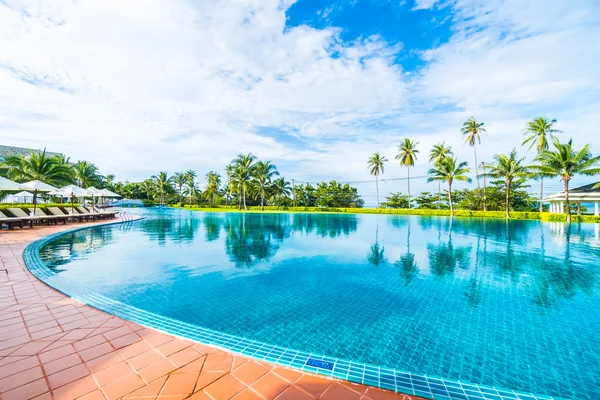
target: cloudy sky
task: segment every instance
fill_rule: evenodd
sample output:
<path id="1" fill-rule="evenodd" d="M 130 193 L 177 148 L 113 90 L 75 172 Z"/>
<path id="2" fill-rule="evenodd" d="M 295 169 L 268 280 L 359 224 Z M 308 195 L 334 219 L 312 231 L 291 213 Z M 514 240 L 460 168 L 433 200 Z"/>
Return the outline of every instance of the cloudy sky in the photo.
<path id="1" fill-rule="evenodd" d="M 421 155 L 411 176 L 424 175 L 428 167 L 426 154 L 434 143 L 444 141 L 452 145 L 458 157 L 473 163 L 473 151 L 461 142 L 460 124 L 471 115 L 486 123 L 478 159 L 491 160 L 493 154 L 521 146 L 525 121 L 543 115 L 557 119 L 565 140 L 572 137 L 577 147 L 589 142 L 594 153 L 600 152 L 600 4 L 597 0 L 97 0 L 0 0 L 0 144 L 47 149 L 96 163 L 104 174 L 113 173 L 121 180 L 137 180 L 162 170 L 172 172 L 192 168 L 201 175 L 212 169 L 219 171 L 239 152 L 250 152 L 274 162 L 286 178 L 301 181 L 329 180 L 358 181 L 370 179 L 366 167 L 366 158 L 377 150 L 390 159 L 384 176 L 395 179 L 407 174 L 393 159 L 399 141 L 407 136 L 420 142 Z M 388 191 L 404 189 L 404 182 L 389 181 Z M 368 199 L 374 192 L 369 185 L 360 188 Z"/>

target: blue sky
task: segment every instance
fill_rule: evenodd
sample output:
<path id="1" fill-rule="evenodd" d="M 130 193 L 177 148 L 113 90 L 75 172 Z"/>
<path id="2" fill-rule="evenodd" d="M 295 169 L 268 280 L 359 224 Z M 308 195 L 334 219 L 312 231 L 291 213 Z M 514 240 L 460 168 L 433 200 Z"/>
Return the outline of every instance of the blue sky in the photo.
<path id="1" fill-rule="evenodd" d="M 200 177 L 210 170 L 220 171 L 239 152 L 250 152 L 274 162 L 287 179 L 312 182 L 321 180 L 360 181 L 370 180 L 365 160 L 376 150 L 388 158 L 384 193 L 405 190 L 405 182 L 392 179 L 405 177 L 407 171 L 394 161 L 398 143 L 406 137 L 419 141 L 420 156 L 410 176 L 424 176 L 428 170 L 427 153 L 436 142 L 451 144 L 458 158 L 473 164 L 473 152 L 460 138 L 461 123 L 473 115 L 487 127 L 478 151 L 479 161 L 491 161 L 494 154 L 516 148 L 530 159 L 534 156 L 521 146 L 526 121 L 541 115 L 557 119 L 564 139 L 573 138 L 577 148 L 589 142 L 594 153 L 600 152 L 600 40 L 600 3 L 596 0 L 358 0 L 347 1 L 285 0 L 118 0 L 75 2 L 71 0 L 1 0 L 0 13 L 0 144 L 44 148 L 97 163 L 103 173 L 115 173 L 120 180 L 138 180 L 161 171 L 197 170 Z M 369 205 L 376 195 L 373 183 L 357 184 Z M 415 179 L 412 191 L 437 190 L 422 179 Z M 549 182 L 549 189 L 559 189 L 560 182 Z"/>

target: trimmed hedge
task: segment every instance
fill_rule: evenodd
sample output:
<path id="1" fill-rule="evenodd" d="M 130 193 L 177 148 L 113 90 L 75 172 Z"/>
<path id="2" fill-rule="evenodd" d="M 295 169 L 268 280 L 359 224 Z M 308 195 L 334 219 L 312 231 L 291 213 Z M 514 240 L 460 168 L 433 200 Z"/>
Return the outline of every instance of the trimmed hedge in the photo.
<path id="1" fill-rule="evenodd" d="M 29 208 L 33 209 L 33 204 L 21 203 L 17 204 L 0 204 L 0 211 L 6 215 L 7 217 L 11 217 L 12 215 L 8 209 L 9 208 L 19 208 L 29 215 Z M 43 204 L 38 204 L 36 209 L 40 209 L 47 214 L 50 214 L 47 209 L 50 207 L 58 207 L 63 211 L 68 213 L 68 211 L 71 207 L 71 203 L 47 203 Z M 73 205 L 75 208 L 81 204 L 75 203 Z"/>
<path id="2" fill-rule="evenodd" d="M 546 212 L 541 214 L 541 220 L 545 222 L 566 222 L 567 214 L 558 214 Z M 596 223 L 600 223 L 600 216 L 586 215 L 580 215 L 572 214 L 572 222 Z"/>

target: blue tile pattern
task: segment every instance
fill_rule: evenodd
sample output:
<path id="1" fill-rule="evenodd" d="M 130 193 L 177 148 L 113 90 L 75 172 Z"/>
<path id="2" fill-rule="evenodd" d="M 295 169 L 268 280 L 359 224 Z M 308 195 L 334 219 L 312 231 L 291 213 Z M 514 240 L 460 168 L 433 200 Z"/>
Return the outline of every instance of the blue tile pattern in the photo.
<path id="1" fill-rule="evenodd" d="M 83 227 L 53 234 L 30 244 L 24 251 L 25 262 L 30 271 L 39 279 L 55 289 L 81 302 L 124 319 L 132 321 L 175 336 L 224 349 L 231 352 L 311 373 L 344 380 L 434 400 L 552 400 L 558 397 L 543 396 L 501 389 L 438 377 L 423 375 L 330 357 L 322 354 L 313 354 L 292 349 L 279 347 L 219 332 L 190 324 L 146 311 L 103 296 L 72 282 L 49 269 L 40 257 L 40 249 L 51 241 L 70 233 L 89 228 Z M 138 221 L 125 223 L 134 225 Z"/>

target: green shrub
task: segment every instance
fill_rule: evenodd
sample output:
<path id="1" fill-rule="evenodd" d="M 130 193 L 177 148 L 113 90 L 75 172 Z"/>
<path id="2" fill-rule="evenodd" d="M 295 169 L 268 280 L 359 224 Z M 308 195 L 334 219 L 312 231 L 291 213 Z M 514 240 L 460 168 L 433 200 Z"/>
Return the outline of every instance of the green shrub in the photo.
<path id="1" fill-rule="evenodd" d="M 13 216 L 8 209 L 11 208 L 19 208 L 29 215 L 30 213 L 30 208 L 33 209 L 34 205 L 29 203 L 20 203 L 16 204 L 0 204 L 0 211 L 8 217 Z M 38 204 L 36 208 L 41 210 L 45 213 L 50 215 L 51 214 L 48 210 L 49 207 L 57 207 L 64 212 L 68 212 L 71 207 L 71 203 L 47 203 L 43 204 Z M 79 206 L 78 202 L 73 204 L 74 208 L 75 207 Z"/>
<path id="2" fill-rule="evenodd" d="M 545 212 L 541 214 L 541 220 L 547 222 L 566 222 L 567 214 L 561 214 Z M 572 215 L 572 222 L 596 223 L 600 223 L 600 216 L 586 215 Z"/>

